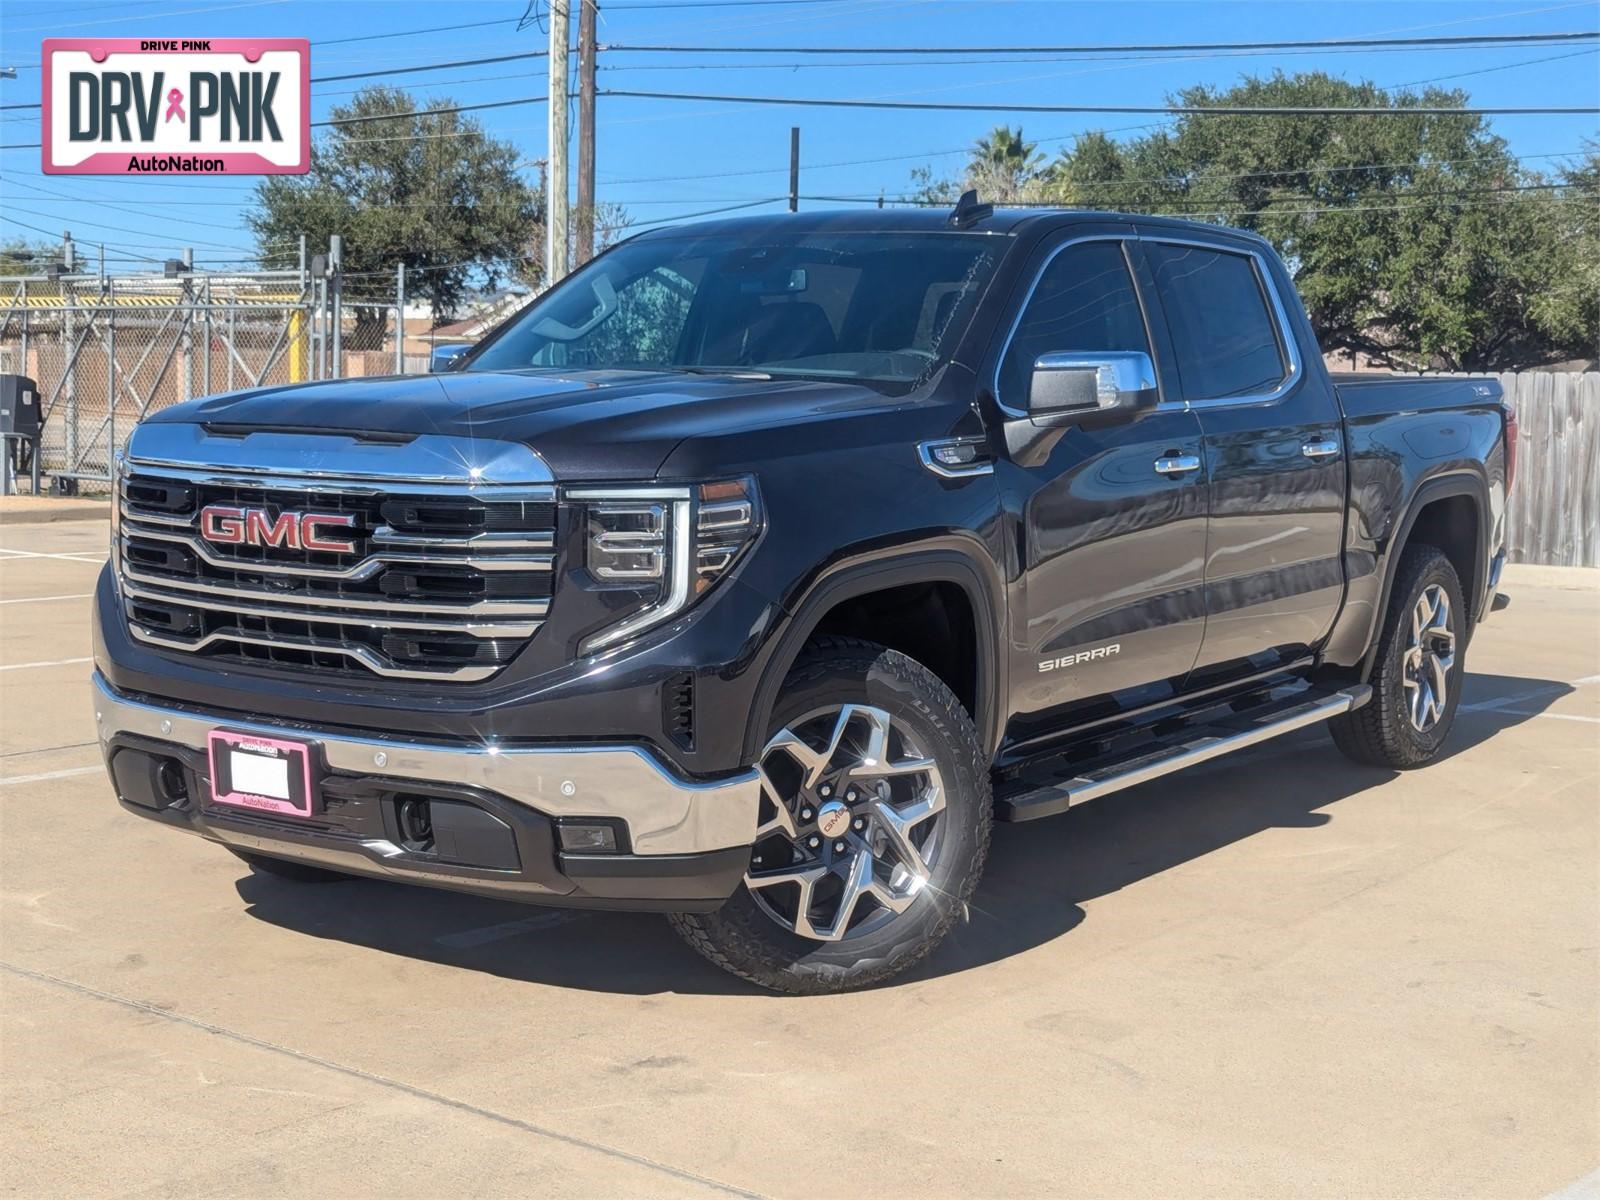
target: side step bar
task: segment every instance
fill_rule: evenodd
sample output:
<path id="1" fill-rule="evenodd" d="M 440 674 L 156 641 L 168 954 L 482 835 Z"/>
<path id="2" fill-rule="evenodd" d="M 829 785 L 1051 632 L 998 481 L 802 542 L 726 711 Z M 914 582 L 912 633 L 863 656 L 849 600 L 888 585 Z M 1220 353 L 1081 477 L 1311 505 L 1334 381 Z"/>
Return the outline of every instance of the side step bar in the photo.
<path id="1" fill-rule="evenodd" d="M 1371 699 L 1371 686 L 1359 683 L 1336 691 L 1298 696 L 1285 706 L 1268 705 L 1227 720 L 1183 730 L 1174 740 L 1120 761 L 1108 763 L 1065 778 L 1059 776 L 1043 782 L 1020 781 L 1017 788 L 996 798 L 996 818 L 1002 821 L 1020 822 L 1057 814 L 1074 805 L 1172 773 L 1360 708 Z"/>

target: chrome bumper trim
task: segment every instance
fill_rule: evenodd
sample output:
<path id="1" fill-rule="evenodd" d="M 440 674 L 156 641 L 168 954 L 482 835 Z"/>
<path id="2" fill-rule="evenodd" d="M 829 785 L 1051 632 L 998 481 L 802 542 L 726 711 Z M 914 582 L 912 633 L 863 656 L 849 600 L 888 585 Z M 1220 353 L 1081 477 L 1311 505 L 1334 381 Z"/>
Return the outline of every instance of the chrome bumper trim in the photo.
<path id="1" fill-rule="evenodd" d="M 550 817 L 612 817 L 627 823 L 633 853 L 640 856 L 695 853 L 749 845 L 755 836 L 760 785 L 754 770 L 710 783 L 690 783 L 674 777 L 644 749 L 624 746 L 501 747 L 487 743 L 477 746 L 407 742 L 205 715 L 121 696 L 97 671 L 93 676 L 95 717 L 102 748 L 120 732 L 201 750 L 210 731 L 218 727 L 319 744 L 328 768 L 364 776 L 480 787 Z"/>

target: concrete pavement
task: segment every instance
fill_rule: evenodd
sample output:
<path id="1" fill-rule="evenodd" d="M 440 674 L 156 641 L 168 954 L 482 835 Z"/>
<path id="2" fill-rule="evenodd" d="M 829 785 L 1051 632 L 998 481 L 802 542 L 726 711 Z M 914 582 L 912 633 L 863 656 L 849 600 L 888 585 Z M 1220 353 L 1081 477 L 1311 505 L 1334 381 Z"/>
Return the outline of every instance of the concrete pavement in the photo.
<path id="1" fill-rule="evenodd" d="M 1600 573 L 1511 567 L 1505 586 L 1515 601 L 1474 639 L 1467 699 L 1445 760 L 1405 776 L 1349 765 L 1315 729 L 1032 825 L 1002 826 L 970 920 L 914 977 L 868 994 L 803 1000 L 758 994 L 700 962 L 654 916 L 564 913 L 363 881 L 309 887 L 255 876 L 222 849 L 120 813 L 97 762 L 88 701 L 88 593 L 106 549 L 103 522 L 0 530 L 0 1178 L 18 1196 L 277 1196 L 918 1195 L 1539 1197 L 1569 1186 L 1600 1164 Z"/>

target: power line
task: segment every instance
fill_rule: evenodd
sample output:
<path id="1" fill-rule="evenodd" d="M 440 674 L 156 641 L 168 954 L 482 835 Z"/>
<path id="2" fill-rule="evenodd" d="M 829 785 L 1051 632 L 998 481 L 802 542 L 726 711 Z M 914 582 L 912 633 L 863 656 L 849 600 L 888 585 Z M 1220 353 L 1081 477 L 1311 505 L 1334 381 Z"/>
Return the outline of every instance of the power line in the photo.
<path id="1" fill-rule="evenodd" d="M 1092 114 L 1159 114 L 1173 116 L 1420 116 L 1493 115 L 1600 115 L 1600 106 L 1343 106 L 1209 106 L 1157 105 L 1136 106 L 937 102 L 729 95 L 606 89 L 599 94 L 621 98 L 664 99 L 696 102 L 866 109 L 1016 113 Z"/>
<path id="2" fill-rule="evenodd" d="M 517 18 L 509 18 L 484 21 L 388 32 L 331 39 L 322 39 L 315 42 L 317 46 L 354 43 L 455 31 L 517 24 Z"/>
<path id="3" fill-rule="evenodd" d="M 601 46 L 606 51 L 724 54 L 784 54 L 834 56 L 874 54 L 891 55 L 978 55 L 1176 53 L 1212 53 L 1221 51 L 1353 48 L 1400 47 L 1415 48 L 1485 48 L 1600 40 L 1600 30 L 1526 34 L 1437 36 L 1416 38 L 1392 37 L 1215 43 L 1170 43 L 1103 45 L 930 47 L 710 46 L 615 43 Z"/>
<path id="4" fill-rule="evenodd" d="M 410 112 L 369 114 L 310 122 L 311 128 L 339 127 L 385 121 L 406 121 L 421 117 L 440 116 L 468 112 L 544 103 L 548 100 L 547 95 L 435 108 L 417 109 Z M 380 137 L 354 140 L 364 141 L 405 140 L 435 136 L 470 136 L 484 132 L 474 128 L 432 135 L 412 133 L 397 135 L 393 138 Z M 0 150 L 40 149 L 40 143 L 8 143 L 0 146 Z"/>
<path id="5" fill-rule="evenodd" d="M 309 82 L 316 84 L 451 69 L 458 67 L 494 64 L 527 59 L 549 57 L 546 49 L 504 55 L 471 59 L 462 59 L 381 70 L 312 77 Z"/>
<path id="6" fill-rule="evenodd" d="M 409 113 L 390 113 L 372 114 L 310 122 L 312 128 L 340 126 L 385 121 L 409 120 L 418 117 L 438 116 L 532 104 L 542 104 L 548 102 L 548 96 L 534 96 L 498 101 L 414 110 Z M 467 133 L 478 131 L 461 131 Z"/>
<path id="7" fill-rule="evenodd" d="M 632 3 L 615 3 L 605 0 L 603 7 L 605 12 L 630 11 L 644 11 L 667 12 L 686 9 L 697 9 L 742 7 L 757 8 L 793 5 L 811 5 L 841 3 L 845 0 L 674 0 L 670 3 L 662 4 Z"/>
<path id="8" fill-rule="evenodd" d="M 1267 207 L 1243 212 L 1228 209 L 1163 211 L 1153 210 L 1151 205 L 1130 205 L 1125 208 L 1090 205 L 1067 205 L 1050 202 L 1003 202 L 995 207 L 1041 211 L 1076 212 L 1127 212 L 1131 215 L 1166 216 L 1183 219 L 1214 217 L 1234 220 L 1272 216 L 1406 211 L 1430 207 L 1447 193 L 1409 193 L 1395 202 L 1376 204 L 1330 205 L 1294 208 Z M 953 201 L 905 196 L 886 197 L 802 196 L 806 201 L 876 205 L 881 201 L 886 204 L 916 207 L 949 208 Z M 1450 202 L 1458 206 L 1498 204 L 1498 198 L 1480 200 L 1457 199 Z M 1577 202 L 1584 196 L 1551 196 L 1553 203 Z M 1158 204 L 1169 204 L 1175 201 L 1162 200 Z M 1409 198 L 1416 202 L 1403 202 Z"/>
<path id="9" fill-rule="evenodd" d="M 904 58 L 877 60 L 856 60 L 834 63 L 714 63 L 600 64 L 599 69 L 605 72 L 645 71 L 649 72 L 723 70 L 743 71 L 768 70 L 794 71 L 804 67 L 830 69 L 924 68 L 931 66 L 1024 65 L 1107 61 L 1107 56 L 1060 54 L 1018 58 L 919 60 Z M 548 57 L 548 51 L 541 50 L 486 57 L 450 60 L 391 68 L 311 77 L 312 85 L 378 78 Z M 1385 86 L 1387 90 L 1547 63 L 1600 52 L 1600 47 L 1591 47 L 1571 53 Z M 520 72 L 434 81 L 427 86 L 535 78 Z M 1112 61 L 1159 63 L 1177 61 L 1169 57 L 1143 54 L 1109 56 Z M 40 110 L 41 102 L 0 104 L 0 112 Z M 1216 57 L 1243 58 L 1259 57 L 1267 51 L 1227 53 Z M 351 94 L 355 92 L 319 92 L 318 96 Z M 1381 52 L 1402 53 L 1404 48 L 1394 47 Z M 1317 49 L 1282 53 L 1315 54 Z M 833 0 L 803 0 L 808 3 L 829 2 Z M 1189 59 L 1202 59 L 1205 55 L 1190 55 Z M 1354 53 L 1349 48 L 1332 53 Z"/>
<path id="10" fill-rule="evenodd" d="M 73 224 L 108 229 L 117 232 L 130 233 L 142 236 L 147 235 L 150 231 L 118 226 L 83 218 L 74 218 Z M 174 241 L 187 245 L 199 246 L 207 248 L 232 251 L 245 250 L 245 247 L 206 241 L 185 237 Z M 13 212 L 21 212 L 31 216 L 54 220 L 54 214 L 8 205 L 2 216 L 8 220 L 15 220 L 9 215 Z"/>
<path id="11" fill-rule="evenodd" d="M 13 184 L 50 198 L 72 202 L 82 202 L 68 193 L 42 187 L 20 180 L 10 180 Z M 185 217 L 184 224 L 219 229 L 226 231 L 237 231 L 237 225 L 211 222 Z M 104 200 L 88 201 L 98 207 L 140 216 L 146 215 L 135 208 L 130 208 Z"/>
<path id="12" fill-rule="evenodd" d="M 625 225 L 603 227 L 605 232 L 612 232 L 624 228 L 640 230 L 654 226 L 747 209 L 763 205 L 784 202 L 788 199 L 785 195 L 755 200 L 642 222 L 631 222 Z"/>
<path id="13" fill-rule="evenodd" d="M 7 212 L 0 215 L 4 220 L 34 232 L 41 233 L 52 238 L 58 238 L 59 233 L 18 220 Z M 115 247 L 107 246 L 106 249 L 115 249 L 138 260 L 152 262 L 163 262 L 163 259 L 142 255 L 122 247 Z"/>
<path id="14" fill-rule="evenodd" d="M 245 8 L 282 5 L 290 0 L 239 0 L 239 2 L 151 14 L 141 14 L 138 19 L 147 22 L 161 19 Z M 127 23 L 131 18 L 122 16 L 64 24 L 58 23 L 43 27 L 35 27 L 10 30 L 12 34 L 39 32 L 53 33 L 60 30 L 115 23 Z"/>
<path id="15" fill-rule="evenodd" d="M 1436 199 L 1480 195 L 1497 195 L 1536 191 L 1558 191 L 1573 189 L 1575 185 L 1563 183 L 1527 184 L 1443 189 L 1414 188 L 1398 194 L 1395 199 Z M 1007 208 L 1072 210 L 1080 206 L 1052 201 L 1013 200 L 997 202 L 996 207 Z M 816 195 L 800 197 L 805 200 L 842 203 L 876 203 L 878 198 L 869 197 Z M 1185 197 L 1164 197 L 1157 202 L 1168 205 L 1217 205 L 1216 199 L 1193 199 Z M 1282 195 L 1271 199 L 1270 203 L 1276 204 L 1282 201 L 1317 203 L 1325 198 L 1308 195 Z M 917 204 L 948 205 L 948 201 L 927 201 L 903 196 L 883 199 L 893 202 Z M 1329 205 L 1327 211 L 1360 211 L 1357 205 Z M 1101 186 L 1114 186 L 1125 181 L 1096 181 Z M 1193 180 L 1193 184 L 1203 184 L 1213 179 L 1201 176 Z M 1263 211 L 1282 211 L 1277 208 Z"/>

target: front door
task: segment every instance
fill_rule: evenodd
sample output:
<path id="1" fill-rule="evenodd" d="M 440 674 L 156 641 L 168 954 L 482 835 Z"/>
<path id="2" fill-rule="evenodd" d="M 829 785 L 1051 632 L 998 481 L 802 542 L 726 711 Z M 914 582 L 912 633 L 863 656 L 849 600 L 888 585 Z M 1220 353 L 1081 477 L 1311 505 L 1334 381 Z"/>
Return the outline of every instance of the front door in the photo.
<path id="1" fill-rule="evenodd" d="M 1200 421 L 1211 494 L 1208 551 L 1205 572 L 1207 626 L 1191 686 L 1204 686 L 1269 671 L 1307 657 L 1328 633 L 1342 600 L 1345 472 L 1339 404 L 1323 371 L 1307 368 L 1281 295 L 1289 281 L 1276 279 L 1270 262 L 1250 247 L 1166 242 L 1150 229 L 1139 244 L 1151 272 L 1186 401 Z"/>
<path id="2" fill-rule="evenodd" d="M 1140 419 L 1104 428 L 1033 429 L 1025 410 L 1032 367 L 1042 355 L 1061 352 L 1141 351 L 1159 363 L 1165 356 L 1141 306 L 1128 247 L 1120 237 L 1078 237 L 1045 247 L 1036 279 L 999 358 L 995 389 L 1013 450 L 1001 474 L 1008 505 L 1020 514 L 1019 583 L 1012 619 L 1012 751 L 1086 718 L 1158 701 L 1176 693 L 1193 666 L 1204 628 L 1203 571 L 1206 544 L 1207 494 L 1199 421 L 1179 403 L 1167 403 Z"/>

